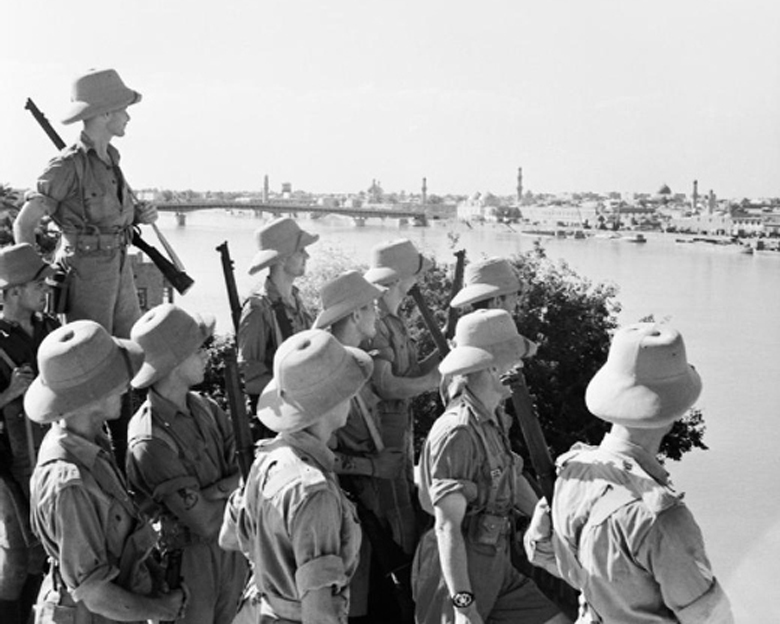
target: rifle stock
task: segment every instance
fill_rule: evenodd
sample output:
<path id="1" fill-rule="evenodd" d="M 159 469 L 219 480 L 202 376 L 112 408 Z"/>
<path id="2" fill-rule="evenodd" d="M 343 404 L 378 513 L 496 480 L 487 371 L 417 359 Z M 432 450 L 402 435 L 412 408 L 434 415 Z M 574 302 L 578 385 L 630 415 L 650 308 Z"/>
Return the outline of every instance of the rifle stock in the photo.
<path id="1" fill-rule="evenodd" d="M 551 505 L 552 504 L 555 479 L 555 467 L 542 431 L 538 416 L 529 393 L 522 370 L 514 369 L 504 379 L 504 383 L 510 387 L 512 392 L 512 401 L 517 419 L 528 449 L 532 465 L 536 474 L 543 494 Z"/>
<path id="2" fill-rule="evenodd" d="M 168 591 L 172 591 L 181 587 L 182 579 L 181 575 L 182 555 L 182 549 L 177 548 L 168 550 L 162 554 L 163 564 L 165 567 L 165 581 L 168 587 Z M 176 621 L 161 621 L 161 624 L 174 624 Z"/>
<path id="3" fill-rule="evenodd" d="M 442 358 L 449 353 L 450 348 L 440 328 L 436 322 L 417 284 L 415 284 L 409 291 L 423 318 L 423 320 Z"/>
<path id="4" fill-rule="evenodd" d="M 194 283 L 193 279 L 180 267 L 171 262 L 156 249 L 142 239 L 139 227 L 135 226 L 133 230 L 132 244 L 145 253 L 160 271 L 168 282 L 181 294 L 185 294 Z M 35 119 L 53 143 L 57 149 L 61 150 L 66 147 L 65 141 L 61 138 L 45 116 L 29 97 L 25 105 L 25 109 L 30 111 Z M 129 186 L 125 184 L 133 200 L 137 201 Z M 154 227 L 160 236 L 159 231 Z"/>

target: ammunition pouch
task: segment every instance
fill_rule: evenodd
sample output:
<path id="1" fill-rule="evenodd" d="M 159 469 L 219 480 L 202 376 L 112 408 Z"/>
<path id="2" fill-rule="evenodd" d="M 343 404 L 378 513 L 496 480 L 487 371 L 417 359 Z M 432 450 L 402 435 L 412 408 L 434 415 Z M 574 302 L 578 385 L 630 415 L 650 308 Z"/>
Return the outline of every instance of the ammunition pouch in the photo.
<path id="1" fill-rule="evenodd" d="M 88 232 L 62 232 L 61 245 L 66 254 L 93 256 L 98 255 L 111 255 L 119 250 L 123 250 L 132 242 L 132 229 L 128 227 L 112 232 L 102 232 L 96 229 Z"/>
<path id="2" fill-rule="evenodd" d="M 466 517 L 463 526 L 464 532 L 468 539 L 471 543 L 484 545 L 497 546 L 502 537 L 508 535 L 513 532 L 513 523 L 511 517 L 504 515 L 495 515 L 483 512 Z"/>

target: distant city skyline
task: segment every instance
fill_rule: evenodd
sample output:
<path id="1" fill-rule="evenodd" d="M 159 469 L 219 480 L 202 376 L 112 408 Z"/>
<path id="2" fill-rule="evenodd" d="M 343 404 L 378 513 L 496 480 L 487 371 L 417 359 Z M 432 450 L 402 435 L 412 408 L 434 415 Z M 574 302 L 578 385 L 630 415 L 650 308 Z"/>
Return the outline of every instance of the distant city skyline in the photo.
<path id="1" fill-rule="evenodd" d="M 285 182 L 312 193 L 355 193 L 379 179 L 386 191 L 418 193 L 425 176 L 429 195 L 513 194 L 518 166 L 524 169 L 524 189 L 537 193 L 589 192 L 655 192 L 665 183 L 673 192 L 690 194 L 694 179 L 703 194 L 711 189 L 721 198 L 780 197 L 780 39 L 776 34 L 780 4 L 770 0 L 661 0 L 649 4 L 612 0 L 527 2 L 523 0 L 489 0 L 474 6 L 434 0 L 424 2 L 339 0 L 327 3 L 237 0 L 218 4 L 204 0 L 119 3 L 90 0 L 48 4 L 9 0 L 5 6 L 6 27 L 0 45 L 0 134 L 0 183 L 30 188 L 54 150 L 23 106 L 31 96 L 68 143 L 77 137 L 78 127 L 61 125 L 73 77 L 89 67 L 115 67 L 128 85 L 144 94 L 143 101 L 128 109 L 131 117 L 126 136 L 115 140 L 128 181 L 137 188 L 261 192 L 266 173 L 275 191 Z"/>

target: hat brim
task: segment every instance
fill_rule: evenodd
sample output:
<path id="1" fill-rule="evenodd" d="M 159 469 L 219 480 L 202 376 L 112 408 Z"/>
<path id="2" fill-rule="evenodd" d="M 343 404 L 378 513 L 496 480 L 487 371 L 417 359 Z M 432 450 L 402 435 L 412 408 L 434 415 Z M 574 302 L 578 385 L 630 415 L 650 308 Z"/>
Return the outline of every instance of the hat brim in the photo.
<path id="1" fill-rule="evenodd" d="M 253 275 L 274 263 L 287 257 L 319 240 L 319 235 L 306 232 L 301 230 L 300 236 L 298 244 L 294 250 L 288 254 L 272 249 L 258 251 L 252 259 L 248 271 L 249 275 Z"/>
<path id="2" fill-rule="evenodd" d="M 702 381 L 697 371 L 690 364 L 686 373 L 664 381 L 653 383 L 638 383 L 634 377 L 618 373 L 605 365 L 597 372 L 586 389 L 585 401 L 589 411 L 595 416 L 605 421 L 630 427 L 650 429 L 668 426 L 681 417 L 695 402 L 701 393 Z"/>
<path id="3" fill-rule="evenodd" d="M 473 284 L 466 286 L 455 295 L 449 305 L 454 308 L 459 308 L 492 298 L 507 294 L 519 292 L 521 288 L 501 288 L 494 285 L 484 284 Z"/>
<path id="4" fill-rule="evenodd" d="M 505 367 L 514 365 L 524 357 L 533 353 L 535 349 L 535 344 L 521 335 L 498 344 L 484 347 L 466 346 L 457 346 L 448 353 L 439 365 L 439 370 L 442 375 L 461 375 L 486 369 L 492 366 Z"/>
<path id="5" fill-rule="evenodd" d="M 80 409 L 85 408 L 111 395 L 128 388 L 132 376 L 141 366 L 144 358 L 142 349 L 135 342 L 111 337 L 118 347 L 112 355 L 110 360 L 101 370 L 101 374 L 88 381 L 72 388 L 56 391 L 44 383 L 40 374 L 36 377 L 25 394 L 24 403 L 25 412 L 32 421 L 42 424 L 51 423 Z M 132 370 L 128 370 L 128 362 Z"/>
<path id="6" fill-rule="evenodd" d="M 315 320 L 312 326 L 313 329 L 323 329 L 344 318 L 356 310 L 380 298 L 387 290 L 385 287 L 371 283 L 371 290 L 367 289 L 361 298 L 353 301 L 347 301 L 333 306 L 321 312 Z"/>
<path id="7" fill-rule="evenodd" d="M 216 321 L 214 315 L 201 315 L 193 314 L 197 321 L 199 330 L 197 335 L 192 337 L 190 348 L 182 351 L 188 354 L 183 357 L 163 361 L 156 361 L 145 358 L 137 374 L 130 382 L 135 389 L 143 389 L 149 387 L 168 374 L 177 366 L 193 353 L 195 353 L 214 332 Z"/>
<path id="8" fill-rule="evenodd" d="M 81 101 L 74 102 L 66 116 L 60 121 L 66 125 L 94 117 L 101 114 L 118 110 L 137 103 L 142 100 L 142 94 L 128 88 L 126 96 L 114 103 L 99 105 L 94 105 L 87 102 Z"/>
<path id="9" fill-rule="evenodd" d="M 341 403 L 351 400 L 370 377 L 373 369 L 373 362 L 370 356 L 359 348 L 343 347 L 349 352 L 353 359 L 341 379 L 334 379 L 331 395 L 323 394 L 318 400 L 316 409 L 308 409 L 291 399 L 287 400 L 282 397 L 276 378 L 272 379 L 262 392 L 258 400 L 256 416 L 266 427 L 277 433 L 289 433 L 302 430 L 318 421 L 321 416 Z"/>
<path id="10" fill-rule="evenodd" d="M 44 280 L 54 274 L 57 271 L 49 264 L 44 262 L 35 274 L 28 279 L 17 281 L 10 281 L 0 278 L 0 289 L 4 289 L 31 283 L 29 282 Z"/>

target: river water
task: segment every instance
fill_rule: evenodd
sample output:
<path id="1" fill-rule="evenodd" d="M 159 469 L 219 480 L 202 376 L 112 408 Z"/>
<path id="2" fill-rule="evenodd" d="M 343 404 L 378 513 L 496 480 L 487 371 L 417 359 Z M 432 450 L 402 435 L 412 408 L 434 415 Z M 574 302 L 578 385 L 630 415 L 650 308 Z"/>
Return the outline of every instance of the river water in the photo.
<path id="1" fill-rule="evenodd" d="M 595 282 L 609 282 L 619 286 L 620 323 L 632 323 L 649 314 L 673 324 L 684 334 L 689 358 L 703 377 L 704 389 L 698 405 L 703 411 L 707 428 L 705 439 L 710 451 L 695 451 L 668 466 L 677 489 L 686 492 L 686 501 L 701 526 L 714 570 L 726 589 L 739 622 L 780 622 L 780 604 L 769 598 L 780 582 L 780 461 L 777 444 L 780 437 L 780 286 L 780 252 L 759 252 L 751 256 L 704 244 L 677 244 L 672 237 L 649 236 L 646 245 L 596 238 L 585 240 L 544 238 L 543 243 L 550 258 L 563 259 L 577 272 Z M 366 227 L 356 229 L 347 218 L 327 217 L 317 220 L 302 219 L 302 228 L 320 234 L 320 241 L 310 248 L 310 271 L 338 257 L 354 258 L 356 264 L 366 264 L 373 244 L 399 237 L 409 237 L 418 248 L 444 262 L 452 262 L 452 241 L 457 238 L 457 248 L 465 248 L 471 261 L 484 255 L 508 255 L 531 248 L 534 240 L 502 225 L 488 224 L 472 228 L 453 222 L 436 222 L 425 228 L 401 226 L 395 221 L 368 220 Z M 189 310 L 213 313 L 218 319 L 218 333 L 230 331 L 229 311 L 216 245 L 229 240 L 240 294 L 246 293 L 254 281 L 245 271 L 255 250 L 253 231 L 265 222 L 248 214 L 205 211 L 188 214 L 186 226 L 179 227 L 171 213 L 162 214 L 158 224 L 197 283 L 186 296 L 176 298 L 178 303 Z"/>

